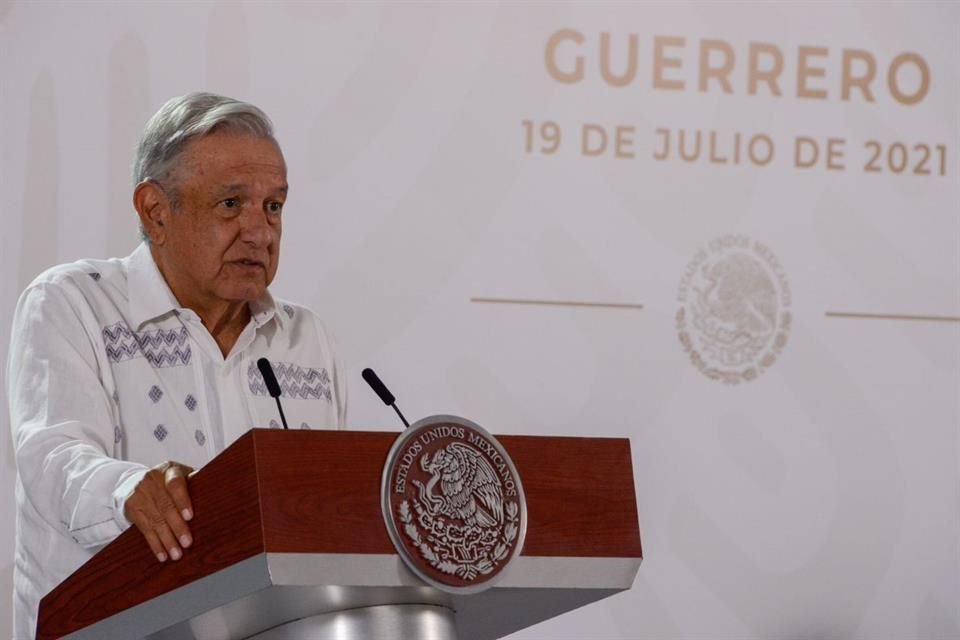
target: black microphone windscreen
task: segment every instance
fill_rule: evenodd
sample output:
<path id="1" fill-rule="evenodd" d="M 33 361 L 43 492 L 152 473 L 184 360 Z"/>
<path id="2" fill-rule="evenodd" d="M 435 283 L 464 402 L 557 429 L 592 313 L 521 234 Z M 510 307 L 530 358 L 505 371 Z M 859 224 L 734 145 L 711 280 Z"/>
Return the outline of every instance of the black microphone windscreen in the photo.
<path id="1" fill-rule="evenodd" d="M 257 360 L 257 365 L 262 375 L 269 394 L 274 398 L 278 398 L 281 394 L 281 390 L 269 360 L 265 358 L 261 358 Z"/>
<path id="2" fill-rule="evenodd" d="M 385 386 L 372 369 L 366 367 L 361 374 L 363 378 L 386 405 L 391 406 L 395 404 L 395 398 L 389 390 Z"/>

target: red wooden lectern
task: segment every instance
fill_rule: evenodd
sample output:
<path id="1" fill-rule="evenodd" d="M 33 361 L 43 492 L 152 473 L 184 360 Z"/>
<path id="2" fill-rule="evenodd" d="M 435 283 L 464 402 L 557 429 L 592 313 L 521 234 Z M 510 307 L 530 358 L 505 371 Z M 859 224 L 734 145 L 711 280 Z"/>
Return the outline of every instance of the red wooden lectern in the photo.
<path id="1" fill-rule="evenodd" d="M 381 472 L 396 432 L 292 431 L 255 429 L 242 437 L 189 479 L 196 517 L 190 524 L 195 542 L 180 561 L 159 564 L 137 530 L 129 529 L 41 600 L 37 638 L 195 640 L 334 638 L 348 637 L 493 639 L 630 588 L 642 559 L 629 441 L 625 439 L 515 436 L 498 436 L 522 477 L 528 509 L 527 535 L 521 555 L 514 559 L 493 587 L 475 595 L 451 595 L 426 586 L 403 565 L 388 536 L 380 506 Z"/>

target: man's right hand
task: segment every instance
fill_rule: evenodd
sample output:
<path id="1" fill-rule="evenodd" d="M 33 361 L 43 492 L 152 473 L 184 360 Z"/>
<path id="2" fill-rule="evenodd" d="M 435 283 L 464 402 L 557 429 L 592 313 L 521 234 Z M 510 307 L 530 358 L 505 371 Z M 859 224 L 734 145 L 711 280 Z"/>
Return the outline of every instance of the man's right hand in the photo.
<path id="1" fill-rule="evenodd" d="M 187 477 L 194 470 L 190 467 L 176 462 L 166 462 L 150 469 L 127 499 L 124 506 L 124 514 L 143 534 L 152 551 L 160 562 L 165 562 L 168 557 L 178 561 L 182 556 L 182 550 L 192 545 L 192 537 L 186 522 L 192 519 L 193 513 L 187 485 Z"/>

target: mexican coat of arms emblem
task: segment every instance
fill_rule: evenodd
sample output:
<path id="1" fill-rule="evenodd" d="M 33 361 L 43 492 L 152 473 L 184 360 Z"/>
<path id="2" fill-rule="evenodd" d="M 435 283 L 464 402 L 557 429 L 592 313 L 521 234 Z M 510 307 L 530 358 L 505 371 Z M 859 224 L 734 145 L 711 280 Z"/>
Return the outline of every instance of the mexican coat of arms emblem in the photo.
<path id="1" fill-rule="evenodd" d="M 473 593 L 489 588 L 511 560 L 522 549 L 526 528 L 526 503 L 519 476 L 508 454 L 492 435 L 468 420 L 453 416 L 434 416 L 418 421 L 402 433 L 391 449 L 383 472 L 381 494 L 383 515 L 390 537 L 406 565 L 427 584 L 451 593 Z"/>

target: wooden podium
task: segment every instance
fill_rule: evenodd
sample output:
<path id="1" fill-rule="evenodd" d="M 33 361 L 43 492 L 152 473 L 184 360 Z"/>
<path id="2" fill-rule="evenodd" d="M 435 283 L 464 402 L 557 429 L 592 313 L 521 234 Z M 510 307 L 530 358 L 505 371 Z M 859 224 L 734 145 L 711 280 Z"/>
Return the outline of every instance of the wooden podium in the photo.
<path id="1" fill-rule="evenodd" d="M 253 429 L 189 479 L 195 517 L 190 525 L 195 542 L 181 560 L 159 564 L 137 529 L 129 529 L 42 599 L 39 610 L 38 638 L 189 640 L 290 640 L 304 638 L 421 638 L 494 639 L 630 588 L 642 558 L 629 441 L 625 439 L 515 436 L 498 436 L 522 478 L 529 512 L 525 546 L 492 588 L 474 595 L 451 595 L 425 585 L 406 568 L 391 543 L 380 510 L 381 471 L 397 432 L 297 431 Z"/>

